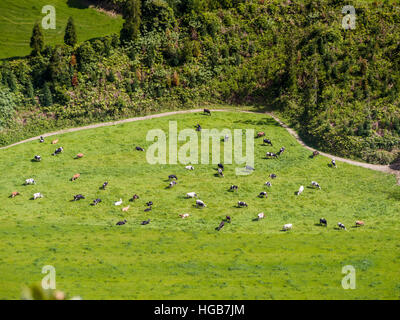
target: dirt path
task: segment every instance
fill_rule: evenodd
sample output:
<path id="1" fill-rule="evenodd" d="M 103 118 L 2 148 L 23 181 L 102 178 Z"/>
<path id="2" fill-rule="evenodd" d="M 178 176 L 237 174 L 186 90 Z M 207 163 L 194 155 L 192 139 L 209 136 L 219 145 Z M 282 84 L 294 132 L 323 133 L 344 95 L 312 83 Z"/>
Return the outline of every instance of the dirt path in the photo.
<path id="1" fill-rule="evenodd" d="M 175 111 L 132 118 L 110 122 L 96 124 L 75 128 L 66 129 L 41 135 L 44 137 L 48 137 L 56 135 L 90 129 L 121 124 L 126 123 L 157 118 L 178 114 L 201 112 L 204 109 L 193 109 L 191 110 Z M 387 165 L 379 165 L 360 162 L 357 161 L 339 157 L 319 151 L 321 155 L 331 158 L 333 158 L 338 161 L 348 163 L 357 166 L 396 175 L 397 179 L 397 184 L 400 185 L 400 171 L 394 170 Z M 265 114 L 269 115 L 283 127 L 304 147 L 311 151 L 316 151 L 316 149 L 310 147 L 304 143 L 304 142 L 294 130 L 285 124 L 271 112 L 266 112 Z M 40 139 L 40 136 L 36 136 L 4 147 L 0 147 L 0 150 L 7 149 L 17 145 Z M 226 112 L 232 112 L 232 110 L 226 109 L 214 109 L 211 111 Z M 258 112 L 246 111 L 239 111 L 237 112 L 252 113 L 256 113 Z"/>

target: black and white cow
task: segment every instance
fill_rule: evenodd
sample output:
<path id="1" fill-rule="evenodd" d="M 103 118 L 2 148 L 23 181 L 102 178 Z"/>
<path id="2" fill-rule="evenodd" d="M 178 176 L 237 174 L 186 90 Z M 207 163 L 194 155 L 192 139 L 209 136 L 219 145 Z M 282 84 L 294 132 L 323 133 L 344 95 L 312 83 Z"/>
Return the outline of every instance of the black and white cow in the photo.
<path id="1" fill-rule="evenodd" d="M 311 184 L 312 187 L 315 188 L 321 189 L 320 185 L 315 181 L 312 181 Z"/>
<path id="2" fill-rule="evenodd" d="M 245 203 L 247 202 L 240 201 L 238 203 L 238 207 L 247 207 L 249 206 Z"/>
<path id="3" fill-rule="evenodd" d="M 270 178 L 274 179 L 278 176 L 276 174 L 272 173 L 271 175 L 270 173 Z"/>
<path id="4" fill-rule="evenodd" d="M 320 225 L 328 226 L 327 225 L 327 220 L 325 218 L 321 218 L 320 221 Z"/>
<path id="5" fill-rule="evenodd" d="M 170 180 L 174 180 L 172 179 L 178 180 L 177 176 L 174 174 L 172 174 L 168 176 L 169 181 Z"/>
<path id="6" fill-rule="evenodd" d="M 237 191 L 238 190 L 238 186 L 236 185 L 231 185 L 230 190 L 231 191 L 235 191 L 236 190 Z"/>
<path id="7" fill-rule="evenodd" d="M 41 157 L 42 156 L 36 155 L 35 154 L 34 159 L 35 161 L 40 162 L 42 160 Z"/>
<path id="8" fill-rule="evenodd" d="M 141 225 L 145 225 L 149 224 L 151 220 L 149 219 L 144 221 L 143 222 L 142 220 Z"/>
<path id="9" fill-rule="evenodd" d="M 101 199 L 98 198 L 93 201 L 92 206 L 95 206 L 101 202 Z"/>
<path id="10" fill-rule="evenodd" d="M 224 227 L 225 223 L 226 222 L 222 221 L 221 222 L 217 228 L 217 231 L 219 231 L 223 228 L 221 227 Z"/>
<path id="11" fill-rule="evenodd" d="M 125 219 L 122 221 L 120 221 L 115 224 L 117 225 L 122 225 L 126 224 L 127 220 Z"/>
<path id="12" fill-rule="evenodd" d="M 202 208 L 206 207 L 206 204 L 201 200 L 196 200 L 196 207 L 202 207 Z"/>
<path id="13" fill-rule="evenodd" d="M 221 162 L 220 164 L 219 162 L 218 167 L 219 168 L 222 170 L 224 170 L 224 166 Z"/>
<path id="14" fill-rule="evenodd" d="M 59 147 L 59 149 L 58 147 L 52 155 L 54 156 L 59 154 L 63 152 L 63 147 Z"/>
<path id="15" fill-rule="evenodd" d="M 204 109 L 204 113 L 210 115 L 211 117 L 211 111 L 208 109 Z"/>
<path id="16" fill-rule="evenodd" d="M 281 149 L 279 150 L 278 155 L 280 155 L 285 151 L 285 147 L 281 147 L 283 148 L 279 148 Z"/>
<path id="17" fill-rule="evenodd" d="M 266 153 L 266 158 L 277 158 L 278 157 L 275 153 L 269 152 Z"/>
<path id="18" fill-rule="evenodd" d="M 341 229 L 346 230 L 346 227 L 344 226 L 345 225 L 340 222 L 338 222 L 338 227 Z"/>
<path id="19" fill-rule="evenodd" d="M 220 177 L 224 177 L 223 170 L 220 168 L 218 168 L 218 174 Z"/>
<path id="20" fill-rule="evenodd" d="M 104 190 L 105 190 L 108 185 L 108 184 L 107 180 L 106 182 L 104 182 L 101 188 Z"/>
<path id="21" fill-rule="evenodd" d="M 264 192 L 260 192 L 259 195 L 260 198 L 265 198 L 263 197 L 267 198 L 267 192 L 263 191 Z"/>
<path id="22" fill-rule="evenodd" d="M 263 139 L 264 144 L 267 144 L 272 146 L 272 143 L 270 139 Z"/>
<path id="23" fill-rule="evenodd" d="M 85 198 L 82 194 L 79 194 L 74 196 L 74 200 L 72 201 L 78 201 L 82 199 L 86 199 Z"/>

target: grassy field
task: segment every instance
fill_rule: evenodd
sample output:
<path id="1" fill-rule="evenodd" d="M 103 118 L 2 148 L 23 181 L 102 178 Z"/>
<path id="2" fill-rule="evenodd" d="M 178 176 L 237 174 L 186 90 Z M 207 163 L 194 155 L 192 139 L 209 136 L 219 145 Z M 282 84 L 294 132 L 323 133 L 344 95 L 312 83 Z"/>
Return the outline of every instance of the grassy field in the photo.
<path id="1" fill-rule="evenodd" d="M 198 114 L 179 115 L 60 135 L 58 146 L 64 146 L 64 153 L 56 157 L 50 155 L 56 146 L 50 144 L 51 137 L 42 144 L 36 141 L 0 151 L 0 295 L 0 299 L 19 299 L 23 286 L 42 281 L 41 269 L 45 265 L 55 266 L 57 274 L 57 288 L 73 295 L 80 295 L 86 299 L 400 299 L 400 230 L 398 222 L 400 191 L 393 176 L 341 163 L 336 170 L 328 166 L 331 160 L 323 157 L 310 159 L 310 152 L 303 148 L 286 131 L 265 114 L 221 113 L 209 117 Z M 235 176 L 234 165 L 227 165 L 224 178 L 215 177 L 215 165 L 195 165 L 195 171 L 186 171 L 183 165 L 149 165 L 146 160 L 146 153 L 135 151 L 135 146 L 149 147 L 151 143 L 145 140 L 148 129 L 160 128 L 168 133 L 169 120 L 177 120 L 179 130 L 201 124 L 203 128 L 253 128 L 257 131 L 265 131 L 274 144 L 272 148 L 261 145 L 261 139 L 255 141 L 256 172 L 248 176 Z M 353 265 L 356 269 L 356 290 L 344 290 L 341 285 L 344 265 Z M 185 193 L 195 191 L 208 206 L 203 209 L 195 209 L 193 199 L 184 199 Z M 122 198 L 125 207 L 136 192 L 140 197 L 126 214 L 112 203 Z M 283 145 L 287 151 L 277 160 L 264 159 L 265 151 L 276 151 Z M 178 175 L 178 186 L 166 190 L 168 174 Z M 218 232 L 214 229 L 227 214 L 233 221 Z M 270 189 L 263 186 L 271 172 L 277 174 Z M 306 188 L 313 179 L 322 185 L 322 190 Z M 38 183 L 34 186 L 22 186 L 24 180 L 33 177 Z M 322 216 L 329 220 L 327 229 L 316 225 Z M 356 219 L 363 219 L 367 225 L 361 228 L 352 228 Z M 154 201 L 154 209 L 148 213 L 144 212 L 145 202 Z M 339 220 L 349 228 L 347 232 L 334 229 Z M 35 201 L 29 200 L 35 192 L 42 192 L 45 198 Z M 284 223 L 293 223 L 293 230 L 286 232 L 280 231 Z M 250 207 L 241 209 L 235 207 L 238 200 L 246 201 Z M 262 210 L 267 215 L 263 221 L 252 221 Z M 79 192 L 87 197 L 79 202 L 70 202 Z M 306 187 L 304 193 L 297 198 L 294 194 L 302 184 Z M 231 184 L 240 185 L 237 193 L 227 192 Z M 39 164 L 30 161 L 37 153 L 44 159 Z M 89 205 L 98 196 L 102 201 L 96 208 Z M 77 172 L 82 176 L 75 183 L 68 180 Z M 264 190 L 270 194 L 267 200 L 256 196 Z M 104 181 L 110 182 L 107 191 L 98 190 Z M 13 199 L 8 197 L 12 191 L 19 191 L 22 195 Z M 129 220 L 125 226 L 115 226 L 116 222 L 123 219 Z M 183 220 L 177 216 L 182 213 L 190 213 L 190 218 Z M 152 221 L 147 227 L 139 224 L 148 217 Z M 81 151 L 85 158 L 74 160 L 74 156 Z"/>
<path id="2" fill-rule="evenodd" d="M 114 33 L 119 33 L 122 25 L 122 18 L 119 16 L 114 17 L 91 8 L 86 5 L 87 1 L 79 0 L 20 0 L 16 1 L 8 0 L 2 0 L 0 3 L 0 59 L 16 56 L 24 56 L 32 52 L 29 43 L 33 26 L 36 21 L 41 22 L 45 14 L 41 13 L 43 6 L 48 5 L 54 6 L 56 10 L 56 30 L 48 29 L 43 31 L 46 44 L 54 45 L 63 43 L 64 34 L 67 21 L 71 15 L 74 19 L 79 42 L 89 39 Z"/>

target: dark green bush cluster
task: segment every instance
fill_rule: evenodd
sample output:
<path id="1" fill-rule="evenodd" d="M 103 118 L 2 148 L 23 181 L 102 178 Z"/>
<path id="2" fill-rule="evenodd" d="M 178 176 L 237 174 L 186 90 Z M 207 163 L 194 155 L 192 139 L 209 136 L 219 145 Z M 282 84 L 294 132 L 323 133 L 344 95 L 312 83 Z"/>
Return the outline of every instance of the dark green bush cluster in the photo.
<path id="1" fill-rule="evenodd" d="M 37 55 L 0 64 L 0 83 L 8 89 L 7 94 L 18 97 L 13 126 L 8 120 L 9 131 L 14 130 L 11 140 L 30 134 L 35 127 L 67 126 L 118 118 L 171 108 L 187 108 L 206 102 L 256 104 L 262 109 L 271 109 L 290 122 L 308 142 L 323 150 L 346 156 L 353 156 L 374 162 L 385 163 L 392 161 L 399 150 L 400 116 L 400 5 L 393 2 L 353 2 L 357 17 L 355 30 L 344 30 L 341 25 L 343 6 L 353 3 L 336 0 L 275 1 L 197 0 L 142 0 L 140 6 L 140 28 L 133 38 L 121 38 L 122 34 L 95 39 L 73 46 L 46 47 Z M 110 0 L 111 4 L 124 10 L 126 1 Z M 23 117 L 24 125 L 19 124 Z"/>

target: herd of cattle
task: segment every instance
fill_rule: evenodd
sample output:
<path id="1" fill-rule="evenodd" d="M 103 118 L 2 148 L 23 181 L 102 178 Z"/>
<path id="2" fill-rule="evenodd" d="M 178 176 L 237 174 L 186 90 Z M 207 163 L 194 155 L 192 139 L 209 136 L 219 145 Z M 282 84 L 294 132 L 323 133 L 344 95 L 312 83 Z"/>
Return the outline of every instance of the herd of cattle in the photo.
<path id="1" fill-rule="evenodd" d="M 275 158 L 281 156 L 285 150 L 285 147 L 281 147 L 278 153 L 266 152 L 266 158 Z M 169 182 L 168 189 L 173 187 L 177 184 L 178 177 L 174 174 L 168 176 Z M 221 221 L 216 230 L 221 230 L 226 223 L 231 223 L 231 217 L 226 215 L 226 218 Z M 224 165 L 219 162 L 217 170 L 218 171 L 217 175 L 224 178 Z M 203 200 L 196 199 L 194 204 L 198 208 L 208 207 Z M 25 179 L 25 185 L 34 185 L 37 183 L 33 178 Z M 56 156 L 60 154 L 64 151 L 63 147 L 58 147 L 51 156 Z M 81 193 L 74 196 L 72 201 L 77 201 L 85 199 L 85 198 Z M 143 211 L 147 212 L 152 210 L 153 201 L 146 202 L 147 208 Z M 322 189 L 318 182 L 312 181 L 310 187 L 318 189 Z M 286 231 L 292 229 L 293 225 L 289 223 L 283 226 L 281 230 Z M 187 192 L 186 198 L 197 198 L 197 194 L 194 192 Z M 238 201 L 237 206 L 239 208 L 248 207 L 247 203 L 243 201 Z M 43 198 L 43 194 L 39 193 L 34 193 L 32 199 L 33 200 Z M 327 220 L 324 218 L 320 218 L 319 225 L 327 227 Z M 231 185 L 229 189 L 230 192 L 238 191 L 239 186 L 235 185 Z M 263 191 L 259 193 L 258 197 L 263 198 L 267 198 L 268 196 L 267 192 Z M 304 186 L 300 186 L 295 195 L 300 196 L 304 190 Z M 96 198 L 90 205 L 95 206 L 101 202 L 101 198 Z M 347 230 L 344 224 L 340 222 L 337 223 L 338 229 Z M 35 155 L 32 161 L 40 162 L 42 159 L 40 155 Z M 273 146 L 271 139 L 263 139 L 264 144 Z M 11 193 L 10 198 L 13 198 L 21 194 L 17 190 Z M 355 221 L 355 227 L 364 226 L 364 221 Z M 77 180 L 80 176 L 79 172 L 71 177 L 71 181 Z M 263 219 L 265 215 L 261 211 L 255 220 L 259 220 Z M 256 137 L 260 138 L 265 136 L 265 132 L 258 132 Z M 127 223 L 126 218 L 124 220 L 117 222 L 116 225 L 123 225 Z M 120 206 L 123 202 L 121 198 L 119 201 L 114 202 L 114 206 Z M 190 217 L 188 213 L 178 215 L 183 219 Z M 331 162 L 331 167 L 337 168 L 336 162 L 333 158 Z M 100 189 L 105 190 L 108 185 L 108 182 L 104 182 Z M 140 197 L 136 194 L 130 199 L 131 203 Z M 84 158 L 84 154 L 80 153 L 76 155 L 76 159 Z M 311 158 L 313 158 L 319 155 L 319 151 L 314 151 Z M 201 131 L 202 129 L 199 123 L 195 126 L 197 131 Z M 141 222 L 142 225 L 146 225 L 150 223 L 150 219 Z M 211 111 L 207 109 L 204 109 L 204 113 L 211 116 Z M 278 176 L 274 173 L 269 175 L 271 179 L 275 179 Z M 188 170 L 194 170 L 193 166 L 189 165 L 184 168 Z M 268 181 L 264 184 L 268 187 L 272 186 L 271 181 Z M 123 213 L 129 210 L 130 206 L 122 208 Z M 136 151 L 144 151 L 144 148 L 137 146 Z M 52 144 L 57 144 L 59 140 L 57 139 L 52 141 Z M 40 137 L 40 143 L 44 143 L 44 138 Z M 230 136 L 225 136 L 224 141 L 228 140 Z M 250 167 L 248 168 L 253 170 L 255 169 Z"/>

